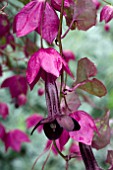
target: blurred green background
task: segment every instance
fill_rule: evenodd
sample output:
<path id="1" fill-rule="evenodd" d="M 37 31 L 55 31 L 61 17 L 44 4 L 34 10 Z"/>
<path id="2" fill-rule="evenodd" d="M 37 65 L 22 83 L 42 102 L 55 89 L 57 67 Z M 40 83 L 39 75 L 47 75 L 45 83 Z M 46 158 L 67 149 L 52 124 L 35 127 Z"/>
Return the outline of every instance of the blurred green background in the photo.
<path id="1" fill-rule="evenodd" d="M 73 51 L 76 57 L 76 61 L 70 61 L 70 66 L 72 71 L 75 76 L 76 74 L 76 69 L 78 60 L 83 57 L 87 57 L 94 62 L 97 67 L 98 73 L 96 77 L 104 83 L 107 88 L 108 94 L 104 97 L 100 98 L 92 96 L 88 94 L 92 99 L 96 106 L 103 109 L 100 111 L 91 107 L 91 106 L 84 102 L 82 104 L 79 109 L 83 109 L 85 111 L 90 113 L 94 117 L 101 116 L 105 113 L 104 108 L 110 109 L 111 127 L 113 126 L 112 119 L 113 121 L 113 60 L 113 21 L 109 22 L 110 27 L 110 31 L 106 32 L 104 29 L 104 23 L 100 23 L 98 19 L 97 25 L 86 32 L 80 31 L 74 30 L 76 31 L 70 31 L 68 35 L 63 39 L 63 49 L 69 49 Z M 27 117 L 35 113 L 39 113 L 43 115 L 47 113 L 45 101 L 45 96 L 38 97 L 37 90 L 41 87 L 43 87 L 43 83 L 36 86 L 31 92 L 29 89 L 28 96 L 28 101 L 26 105 L 15 109 L 14 105 L 11 101 L 10 95 L 8 89 L 0 89 L 0 101 L 8 103 L 9 108 L 10 112 L 8 118 L 4 121 L 0 116 L 0 121 L 7 127 L 7 131 L 17 128 L 22 130 L 26 132 L 31 140 L 31 143 L 26 143 L 22 144 L 22 148 L 19 154 L 15 152 L 10 149 L 5 153 L 4 145 L 0 140 L 0 170 L 30 170 L 36 158 L 42 153 L 46 143 L 47 139 L 43 133 L 39 134 L 36 131 L 31 137 L 30 134 L 31 130 L 26 130 L 25 120 Z M 50 157 L 45 167 L 45 170 L 54 170 L 65 169 L 65 161 L 59 156 L 55 156 L 51 151 Z M 113 148 L 112 137 L 110 144 L 105 148 L 98 151 L 94 149 L 94 153 L 99 164 L 101 166 L 106 170 L 108 169 L 108 165 L 105 164 L 107 154 L 107 150 Z M 85 168 L 82 162 L 75 159 L 72 159 L 69 164 L 69 170 L 84 170 Z M 35 167 L 35 170 L 40 170 L 47 156 L 46 152 L 38 161 Z M 0 76 L 0 83 L 8 77 L 14 73 L 11 72 L 5 72 L 1 78 Z M 21 7 L 22 7 L 22 3 L 17 3 L 19 1 L 16 1 L 11 3 L 16 3 Z M 65 153 L 68 153 L 69 144 L 67 144 Z M 70 85 L 74 82 L 69 78 L 68 84 Z M 67 28 L 64 23 L 63 32 L 65 32 Z M 16 11 L 12 9 L 13 14 L 9 14 L 10 18 Z M 16 55 L 19 56 L 24 54 L 18 52 Z M 32 34 L 27 36 L 32 39 Z M 9 8 L 11 8 L 11 4 L 9 4 Z M 20 41 L 19 39 L 16 41 Z"/>

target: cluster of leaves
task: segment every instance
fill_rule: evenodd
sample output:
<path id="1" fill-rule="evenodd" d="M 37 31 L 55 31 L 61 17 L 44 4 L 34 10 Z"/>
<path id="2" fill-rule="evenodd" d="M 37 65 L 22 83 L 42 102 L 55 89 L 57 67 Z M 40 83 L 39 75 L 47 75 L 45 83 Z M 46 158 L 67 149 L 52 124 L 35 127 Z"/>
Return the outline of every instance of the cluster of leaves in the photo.
<path id="1" fill-rule="evenodd" d="M 33 131 L 37 128 L 38 132 L 44 131 L 48 139 L 45 149 L 45 151 L 51 149 L 55 155 L 60 154 L 67 162 L 72 158 L 76 158 L 81 157 L 83 160 L 87 169 L 94 165 L 94 168 L 102 169 L 96 164 L 92 165 L 91 161 L 95 161 L 91 151 L 91 147 L 98 149 L 101 149 L 107 146 L 110 142 L 111 132 L 109 124 L 109 111 L 107 110 L 104 116 L 100 118 L 93 119 L 91 115 L 83 110 L 79 110 L 79 108 L 82 104 L 81 98 L 86 102 L 92 105 L 89 101 L 88 94 L 90 94 L 98 97 L 102 97 L 106 95 L 107 91 L 102 81 L 96 78 L 97 72 L 96 66 L 91 60 L 86 57 L 79 60 L 77 64 L 77 68 L 76 75 L 70 71 L 69 65 L 69 61 L 76 58 L 73 52 L 69 50 L 64 50 L 62 46 L 62 39 L 68 34 L 70 30 L 74 30 L 76 29 L 86 31 L 96 25 L 98 9 L 102 7 L 100 14 L 100 21 L 104 20 L 107 24 L 113 17 L 113 7 L 109 4 L 103 6 L 101 2 L 97 0 L 83 0 L 79 1 L 69 0 L 41 0 L 43 1 L 38 0 L 24 1 L 20 1 L 25 6 L 21 9 L 14 3 L 5 1 L 1 1 L 0 18 L 0 76 L 2 77 L 5 71 L 11 72 L 11 76 L 2 81 L 0 88 L 9 88 L 11 100 L 16 108 L 21 107 L 28 102 L 27 94 L 29 93 L 28 86 L 29 86 L 31 90 L 38 85 L 43 84 L 46 88 L 39 88 L 38 95 L 41 96 L 45 93 L 46 98 L 47 112 L 46 119 L 43 115 L 36 113 L 26 119 L 26 127 L 29 128 L 34 127 Z M 21 143 L 26 142 L 30 142 L 29 138 L 26 133 L 18 129 L 14 129 L 7 132 L 7 127 L 0 122 L 0 140 L 4 143 L 6 151 L 10 147 L 17 152 L 19 152 L 21 148 Z M 0 99 L 0 114 L 4 120 L 9 116 L 9 109 L 7 104 Z M 65 156 L 62 152 L 66 143 L 70 140 L 69 139 L 73 140 L 72 145 L 71 143 L 69 154 Z M 112 159 L 113 155 L 112 151 L 108 151 L 107 162 L 111 165 L 110 170 L 113 166 L 113 162 Z M 16 15 L 12 12 L 12 16 L 8 16 L 8 11 L 10 11 L 12 7 L 19 12 Z M 67 27 L 67 31 L 63 34 L 63 18 L 65 18 Z M 70 87 L 67 84 L 67 79 L 69 75 L 74 80 Z M 91 155 L 91 159 L 87 158 L 90 156 L 84 151 L 87 149 Z M 105 30 L 109 31 L 109 25 L 105 25 Z M 31 38 L 27 35 L 31 33 Z M 19 57 L 15 57 L 19 53 Z M 11 59 L 11 54 L 14 54 Z M 60 18 L 58 15 L 60 12 Z M 68 163 L 66 167 L 68 169 Z M 17 40 L 16 36 L 19 37 Z"/>

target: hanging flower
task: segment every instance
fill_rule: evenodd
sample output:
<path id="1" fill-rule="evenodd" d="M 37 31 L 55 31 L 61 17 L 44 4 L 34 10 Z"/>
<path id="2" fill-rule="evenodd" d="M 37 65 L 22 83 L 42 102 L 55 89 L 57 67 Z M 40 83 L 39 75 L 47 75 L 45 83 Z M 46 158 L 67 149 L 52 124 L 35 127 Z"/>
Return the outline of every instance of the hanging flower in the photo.
<path id="1" fill-rule="evenodd" d="M 24 36 L 29 33 L 33 31 L 37 31 L 47 42 L 51 44 L 56 37 L 58 33 L 59 21 L 59 19 L 55 11 L 49 3 L 44 0 L 34 0 L 30 2 L 21 9 L 19 13 L 15 16 L 13 26 L 14 34 L 15 32 L 18 37 Z"/>
<path id="2" fill-rule="evenodd" d="M 67 115 L 63 115 L 61 114 L 60 105 L 59 101 L 58 92 L 55 81 L 56 77 L 51 74 L 48 73 L 46 76 L 45 81 L 45 89 L 46 101 L 48 113 L 48 117 L 43 119 L 39 121 L 32 131 L 31 134 L 32 134 L 37 127 L 41 125 L 43 125 L 43 129 L 45 133 L 45 134 L 49 140 L 55 140 L 59 138 L 62 135 L 63 129 L 69 131 L 75 131 L 80 129 L 79 123 L 75 120 L 69 116 Z"/>
<path id="3" fill-rule="evenodd" d="M 4 138 L 3 139 L 5 146 L 5 150 L 7 151 L 10 146 L 13 150 L 14 150 L 18 152 L 19 152 L 21 148 L 21 144 L 24 142 L 30 142 L 29 138 L 28 138 L 27 134 L 26 134 L 20 130 L 16 129 L 14 130 L 12 130 L 5 134 Z"/>
<path id="4" fill-rule="evenodd" d="M 71 60 L 75 60 L 75 56 L 73 52 L 69 50 L 63 50 L 63 55 L 64 59 L 67 63 Z"/>
<path id="5" fill-rule="evenodd" d="M 48 48 L 44 49 L 42 48 L 40 49 L 32 55 L 28 63 L 27 70 L 27 75 L 26 73 L 28 83 L 29 83 L 31 90 L 38 81 L 41 76 L 44 80 L 46 75 L 46 74 L 50 73 L 50 74 L 54 75 L 54 77 L 55 79 L 59 77 L 61 73 L 62 69 L 64 69 L 72 78 L 73 76 L 67 64 L 62 58 L 61 56 L 55 49 L 51 48 Z"/>
<path id="6" fill-rule="evenodd" d="M 100 22 L 104 20 L 105 20 L 105 23 L 108 23 L 113 17 L 113 6 L 109 5 L 107 5 L 103 7 L 100 13 Z"/>
<path id="7" fill-rule="evenodd" d="M 9 147 L 10 147 L 17 152 L 19 152 L 21 148 L 21 144 L 24 142 L 30 142 L 29 138 L 28 138 L 27 134 L 22 131 L 18 129 L 16 129 L 12 130 L 8 132 L 7 133 L 5 128 L 1 123 L 0 125 L 0 138 L 5 145 L 5 150 L 7 151 Z"/>
<path id="8" fill-rule="evenodd" d="M 26 96 L 28 87 L 27 86 L 27 82 L 25 77 L 21 75 L 15 75 L 13 76 L 12 76 L 4 80 L 1 86 L 3 88 L 9 88 L 11 96 L 11 97 L 15 99 L 15 106 L 18 107 L 20 105 L 24 105 L 27 101 L 27 100 Z"/>
<path id="9" fill-rule="evenodd" d="M 8 115 L 9 113 L 8 105 L 6 103 L 0 102 L 0 114 L 5 120 Z"/>

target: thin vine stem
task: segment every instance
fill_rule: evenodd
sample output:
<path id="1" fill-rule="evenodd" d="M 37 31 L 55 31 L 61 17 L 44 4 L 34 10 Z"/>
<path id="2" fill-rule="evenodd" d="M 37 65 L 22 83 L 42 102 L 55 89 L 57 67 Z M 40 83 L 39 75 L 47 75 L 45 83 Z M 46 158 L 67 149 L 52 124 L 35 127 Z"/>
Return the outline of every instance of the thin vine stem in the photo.
<path id="1" fill-rule="evenodd" d="M 66 170 L 68 170 L 69 166 L 69 164 L 67 160 L 66 162 Z"/>
<path id="2" fill-rule="evenodd" d="M 56 144 L 55 140 L 53 140 L 53 144 L 59 155 L 65 160 L 66 160 L 66 156 L 61 153 Z"/>
<path id="3" fill-rule="evenodd" d="M 62 42 L 61 40 L 62 28 L 63 19 L 64 5 L 64 0 L 62 0 L 61 8 L 60 17 L 60 21 L 58 33 L 57 39 L 59 44 L 59 48 L 60 54 L 63 58 Z M 60 101 L 61 103 L 62 93 L 62 88 L 64 80 L 64 76 L 62 71 L 61 77 L 61 81 L 60 92 Z"/>
<path id="4" fill-rule="evenodd" d="M 5 0 L 6 4 L 0 9 L 0 13 L 2 10 L 2 13 L 4 13 L 3 10 L 8 6 L 8 2 L 6 1 Z"/>
<path id="5" fill-rule="evenodd" d="M 33 164 L 32 169 L 30 170 L 34 170 L 35 166 L 37 162 L 41 157 L 43 155 L 48 151 L 48 149 L 45 150 L 38 156 Z M 49 147 L 49 152 L 45 161 L 44 162 L 43 167 L 42 165 L 42 170 L 44 170 L 44 167 L 50 155 L 51 150 L 53 143 L 51 143 L 50 148 Z"/>
<path id="6" fill-rule="evenodd" d="M 60 17 L 60 21 L 58 33 L 58 36 L 57 36 L 59 44 L 59 48 L 61 56 L 62 56 L 62 43 L 61 39 L 62 29 L 63 18 L 64 6 L 64 0 L 62 0 L 61 8 Z"/>
<path id="7" fill-rule="evenodd" d="M 71 28 L 74 22 L 74 21 L 73 19 L 69 27 L 66 31 L 62 36 L 61 39 L 65 38 L 66 34 L 67 35 Z"/>
<path id="8" fill-rule="evenodd" d="M 41 48 L 43 48 L 43 44 L 42 31 L 42 27 L 44 19 L 45 12 L 46 4 L 47 0 L 44 2 L 44 10 L 42 16 L 41 22 L 40 33 L 41 34 L 40 37 Z"/>
<path id="9" fill-rule="evenodd" d="M 52 146 L 51 144 L 49 151 L 49 152 L 43 164 L 42 169 L 43 170 L 44 170 L 46 164 L 50 156 Z"/>
<path id="10" fill-rule="evenodd" d="M 111 3 L 105 0 L 103 0 L 104 2 L 110 5 L 113 5 Z"/>

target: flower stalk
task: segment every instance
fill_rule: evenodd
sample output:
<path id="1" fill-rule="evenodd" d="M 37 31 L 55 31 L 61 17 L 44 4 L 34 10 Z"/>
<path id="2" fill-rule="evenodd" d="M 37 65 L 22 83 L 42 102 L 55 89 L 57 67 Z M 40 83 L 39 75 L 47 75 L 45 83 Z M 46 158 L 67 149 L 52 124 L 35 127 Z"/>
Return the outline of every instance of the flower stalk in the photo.
<path id="1" fill-rule="evenodd" d="M 96 160 L 92 151 L 92 149 L 90 145 L 82 144 L 84 143 L 79 142 L 79 146 L 82 157 L 83 160 L 86 168 L 86 170 L 102 170 L 98 165 Z"/>

